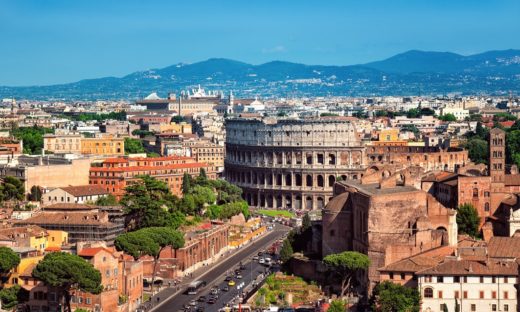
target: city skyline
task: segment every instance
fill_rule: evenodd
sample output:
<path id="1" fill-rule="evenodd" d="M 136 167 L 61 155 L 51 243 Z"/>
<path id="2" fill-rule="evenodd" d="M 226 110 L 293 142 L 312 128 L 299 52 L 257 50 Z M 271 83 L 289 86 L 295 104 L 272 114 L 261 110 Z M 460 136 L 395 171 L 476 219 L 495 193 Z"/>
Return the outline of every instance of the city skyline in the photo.
<path id="1" fill-rule="evenodd" d="M 3 1 L 0 16 L 0 26 L 3 30 L 2 40 L 10 44 L 0 52 L 0 85 L 12 86 L 65 83 L 83 79 L 110 76 L 120 77 L 135 71 L 163 67 L 181 62 L 192 63 L 215 57 L 227 58 L 255 64 L 278 60 L 309 64 L 338 65 L 360 64 L 384 59 L 411 49 L 430 51 L 446 51 L 467 55 L 486 51 L 520 47 L 514 40 L 516 27 L 514 18 L 520 11 L 520 4 L 513 1 L 500 1 L 496 3 L 460 1 L 455 4 L 447 1 L 427 2 L 397 1 L 388 6 L 379 0 L 367 4 L 345 3 L 334 1 L 325 4 L 314 2 L 299 3 L 289 2 L 274 5 L 269 1 L 250 5 L 228 2 L 216 4 L 203 1 L 197 6 L 181 3 L 172 4 L 161 1 L 143 3 L 136 1 L 121 3 L 92 1 L 87 3 L 52 1 L 42 4 L 33 0 L 23 3 Z"/>

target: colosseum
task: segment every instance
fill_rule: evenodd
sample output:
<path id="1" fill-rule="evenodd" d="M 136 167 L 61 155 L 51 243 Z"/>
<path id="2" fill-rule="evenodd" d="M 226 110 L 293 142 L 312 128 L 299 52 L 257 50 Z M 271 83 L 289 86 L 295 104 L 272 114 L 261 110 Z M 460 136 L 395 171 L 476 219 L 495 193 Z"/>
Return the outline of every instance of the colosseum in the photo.
<path id="1" fill-rule="evenodd" d="M 226 179 L 242 188 L 248 205 L 267 208 L 302 209 L 310 210 L 323 208 L 332 196 L 333 186 L 337 179 L 359 179 L 365 167 L 365 150 L 357 134 L 355 127 L 350 121 L 342 120 L 308 119 L 271 119 L 238 118 L 226 120 L 226 150 L 225 171 Z"/>
<path id="2" fill-rule="evenodd" d="M 328 118 L 293 119 L 257 118 L 235 118 L 226 120 L 226 146 L 225 175 L 227 180 L 242 188 L 244 197 L 250 206 L 262 208 L 300 209 L 311 210 L 324 208 L 333 195 L 333 186 L 336 180 L 359 180 L 365 174 L 373 171 L 383 164 L 395 164 L 403 167 L 420 166 L 426 171 L 437 170 L 455 171 L 469 162 L 467 151 L 458 148 L 442 149 L 435 147 L 413 147 L 378 144 L 364 144 L 360 139 L 354 125 L 350 120 L 343 118 L 332 119 Z"/>

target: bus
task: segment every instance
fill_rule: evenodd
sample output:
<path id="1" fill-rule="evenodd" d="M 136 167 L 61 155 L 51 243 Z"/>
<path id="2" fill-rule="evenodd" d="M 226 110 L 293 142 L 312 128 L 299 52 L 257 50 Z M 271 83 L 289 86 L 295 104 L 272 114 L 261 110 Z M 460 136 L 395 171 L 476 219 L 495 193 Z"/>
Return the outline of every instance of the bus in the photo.
<path id="1" fill-rule="evenodd" d="M 250 305 L 243 304 L 241 305 L 235 305 L 231 307 L 226 307 L 219 309 L 219 312 L 252 312 L 252 309 Z"/>
<path id="2" fill-rule="evenodd" d="M 206 286 L 206 282 L 205 281 L 197 280 L 198 281 L 194 281 L 188 285 L 186 292 L 189 295 L 193 295 L 197 294 L 200 289 Z"/>

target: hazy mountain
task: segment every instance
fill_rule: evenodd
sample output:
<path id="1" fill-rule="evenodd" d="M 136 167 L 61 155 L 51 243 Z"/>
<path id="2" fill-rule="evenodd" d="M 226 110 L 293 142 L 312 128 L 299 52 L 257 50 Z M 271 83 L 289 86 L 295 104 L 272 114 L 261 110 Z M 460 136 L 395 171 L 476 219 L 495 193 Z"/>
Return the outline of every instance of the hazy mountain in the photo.
<path id="1" fill-rule="evenodd" d="M 467 56 L 446 52 L 429 52 L 413 50 L 379 61 L 360 65 L 338 66 L 307 65 L 280 61 L 274 61 L 258 65 L 253 65 L 229 59 L 215 58 L 192 64 L 181 63 L 163 68 L 135 72 L 121 78 L 111 77 L 84 80 L 72 83 L 46 86 L 12 87 L 0 87 L 0 97 L 9 97 L 37 99 L 135 99 L 156 91 L 164 97 L 169 92 L 176 92 L 199 84 L 209 89 L 227 92 L 231 90 L 239 96 L 260 96 L 269 97 L 338 95 L 353 96 L 430 94 L 436 95 L 449 93 L 472 94 L 506 94 L 511 90 L 518 92 L 520 88 L 520 50 L 493 51 Z"/>

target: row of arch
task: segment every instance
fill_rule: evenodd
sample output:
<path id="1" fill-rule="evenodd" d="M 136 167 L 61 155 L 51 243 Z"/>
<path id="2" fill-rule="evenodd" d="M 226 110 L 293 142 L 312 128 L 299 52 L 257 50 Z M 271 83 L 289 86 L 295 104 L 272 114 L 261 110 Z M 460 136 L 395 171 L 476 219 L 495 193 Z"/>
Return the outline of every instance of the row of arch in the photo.
<path id="1" fill-rule="evenodd" d="M 309 187 L 332 187 L 337 180 L 343 180 L 352 179 L 357 180 L 362 175 L 354 174 L 348 175 L 344 174 L 339 176 L 322 174 L 280 173 L 269 173 L 265 174 L 261 172 L 257 174 L 254 170 L 249 172 L 228 170 L 226 173 L 227 180 L 232 183 L 243 184 L 248 184 L 268 186 Z"/>
<path id="2" fill-rule="evenodd" d="M 288 193 L 268 194 L 253 192 L 246 192 L 244 194 L 244 198 L 250 207 L 251 206 L 262 208 L 283 209 L 309 210 L 318 209 L 323 209 L 327 202 L 332 198 L 327 198 L 323 195 L 318 195 L 318 196 Z"/>

